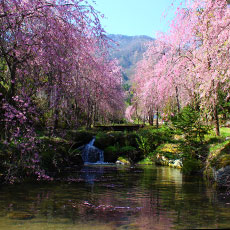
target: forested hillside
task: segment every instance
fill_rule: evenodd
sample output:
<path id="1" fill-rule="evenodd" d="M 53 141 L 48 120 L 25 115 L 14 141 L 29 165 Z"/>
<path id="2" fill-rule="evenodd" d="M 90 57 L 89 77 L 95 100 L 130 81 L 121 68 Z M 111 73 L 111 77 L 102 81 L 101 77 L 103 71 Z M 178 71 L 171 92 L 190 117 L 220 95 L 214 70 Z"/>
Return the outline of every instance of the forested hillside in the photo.
<path id="1" fill-rule="evenodd" d="M 141 60 L 143 56 L 143 54 L 147 49 L 147 44 L 150 42 L 154 41 L 154 39 L 150 37 L 146 36 L 135 36 L 115 35 L 109 35 L 109 38 L 113 40 L 116 44 L 113 44 L 113 50 L 112 48 L 110 52 L 112 59 L 116 58 L 119 62 L 123 69 L 123 77 L 125 81 L 128 81 L 133 73 L 134 73 L 134 69 L 137 62 Z"/>

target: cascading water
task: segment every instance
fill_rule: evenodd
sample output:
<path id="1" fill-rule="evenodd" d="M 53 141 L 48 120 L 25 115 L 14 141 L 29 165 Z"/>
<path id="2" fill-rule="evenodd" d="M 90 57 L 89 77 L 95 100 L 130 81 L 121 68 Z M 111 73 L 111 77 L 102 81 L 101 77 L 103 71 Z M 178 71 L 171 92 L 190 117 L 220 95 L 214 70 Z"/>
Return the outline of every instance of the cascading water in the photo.
<path id="1" fill-rule="evenodd" d="M 86 163 L 104 163 L 104 151 L 103 151 L 98 148 L 94 146 L 95 138 L 94 138 L 86 145 L 85 146 L 82 151 L 82 158 L 85 164 Z"/>

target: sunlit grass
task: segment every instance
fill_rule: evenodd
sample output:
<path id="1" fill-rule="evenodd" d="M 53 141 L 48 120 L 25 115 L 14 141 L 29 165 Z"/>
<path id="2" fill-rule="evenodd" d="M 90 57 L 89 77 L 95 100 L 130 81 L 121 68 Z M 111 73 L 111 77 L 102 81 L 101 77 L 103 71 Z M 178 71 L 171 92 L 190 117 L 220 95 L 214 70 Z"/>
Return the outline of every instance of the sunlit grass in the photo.
<path id="1" fill-rule="evenodd" d="M 146 158 L 142 160 L 139 162 L 138 163 L 138 164 L 143 165 L 153 165 L 154 163 L 153 158 L 151 157 L 146 157 Z"/>
<path id="2" fill-rule="evenodd" d="M 221 127 L 223 128 L 220 128 L 220 132 L 222 137 L 230 137 L 230 128 L 225 127 Z"/>

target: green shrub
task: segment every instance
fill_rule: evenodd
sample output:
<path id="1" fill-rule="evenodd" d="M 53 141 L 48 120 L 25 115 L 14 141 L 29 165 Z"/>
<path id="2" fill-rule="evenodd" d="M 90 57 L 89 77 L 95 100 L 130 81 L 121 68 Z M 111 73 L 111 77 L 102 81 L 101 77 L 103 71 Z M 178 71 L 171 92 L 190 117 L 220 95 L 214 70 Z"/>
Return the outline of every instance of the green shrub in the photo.
<path id="1" fill-rule="evenodd" d="M 143 153 L 144 157 L 148 157 L 146 156 L 150 153 L 151 149 L 151 145 L 149 141 L 149 138 L 147 137 L 145 137 L 141 135 L 139 135 L 137 139 L 136 138 L 138 145 L 138 146 L 141 152 Z"/>
<path id="2" fill-rule="evenodd" d="M 126 132 L 117 131 L 113 131 L 108 133 L 113 139 L 113 144 L 116 145 L 124 146 L 126 141 L 125 134 L 126 136 Z"/>
<path id="3" fill-rule="evenodd" d="M 205 138 L 205 135 L 209 133 L 210 127 L 206 125 L 204 125 L 199 112 L 188 106 L 185 106 L 182 111 L 174 117 L 172 119 L 173 129 L 174 127 L 175 133 L 177 133 L 183 135 L 184 141 L 180 141 L 180 149 L 183 154 L 184 157 L 187 158 L 194 157 L 192 158 L 200 159 L 206 157 L 207 151 L 206 152 L 206 147 L 204 142 Z"/>
<path id="4" fill-rule="evenodd" d="M 121 155 L 127 155 L 131 152 L 137 151 L 136 150 L 136 148 L 132 146 L 125 146 L 121 148 L 120 151 Z"/>
<path id="5" fill-rule="evenodd" d="M 188 106 L 185 106 L 182 111 L 174 117 L 171 118 L 173 126 L 176 132 L 183 135 L 186 142 L 190 143 L 197 142 L 201 143 L 204 141 L 204 137 L 208 132 L 211 128 L 206 125 L 203 125 L 203 121 L 201 119 L 200 113 L 192 108 Z"/>
<path id="6" fill-rule="evenodd" d="M 166 142 L 171 141 L 172 141 L 172 135 L 173 133 L 171 129 L 166 126 L 161 127 L 163 128 L 157 129 L 151 127 L 147 127 L 138 131 L 136 140 L 139 148 L 140 150 L 146 158 L 151 152 L 152 152 L 160 145 Z"/>

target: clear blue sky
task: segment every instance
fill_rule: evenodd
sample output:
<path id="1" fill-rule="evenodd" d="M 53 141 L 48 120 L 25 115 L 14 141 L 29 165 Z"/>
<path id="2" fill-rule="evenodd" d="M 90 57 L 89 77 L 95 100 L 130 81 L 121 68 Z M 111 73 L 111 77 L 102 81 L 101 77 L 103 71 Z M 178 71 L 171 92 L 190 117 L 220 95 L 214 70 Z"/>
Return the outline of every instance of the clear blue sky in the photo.
<path id="1" fill-rule="evenodd" d="M 95 0 L 96 4 L 94 7 L 103 14 L 104 14 L 106 18 L 102 20 L 102 24 L 104 27 L 107 33 L 111 34 L 134 35 L 147 35 L 153 37 L 155 37 L 157 31 L 162 31 L 166 32 L 168 27 L 167 26 L 169 19 L 174 15 L 174 11 L 171 6 L 172 0 Z M 168 15 L 166 19 L 162 16 L 166 11 Z"/>

